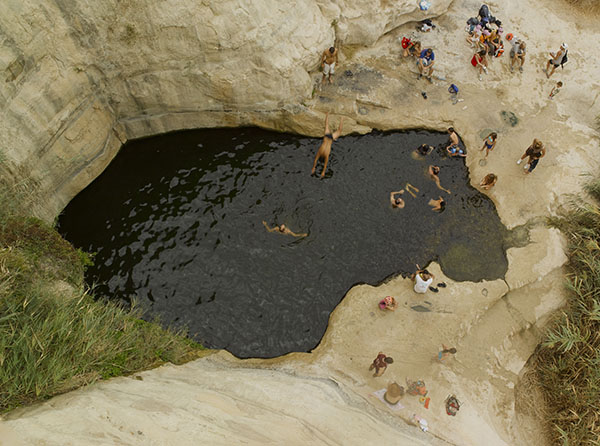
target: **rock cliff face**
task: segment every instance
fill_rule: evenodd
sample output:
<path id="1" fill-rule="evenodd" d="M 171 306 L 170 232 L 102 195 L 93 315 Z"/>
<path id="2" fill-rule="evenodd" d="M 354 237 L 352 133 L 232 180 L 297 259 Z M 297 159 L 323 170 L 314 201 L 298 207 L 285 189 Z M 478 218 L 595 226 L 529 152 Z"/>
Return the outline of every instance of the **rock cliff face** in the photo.
<path id="1" fill-rule="evenodd" d="M 5 81 L 0 84 L 3 170 L 17 181 L 30 176 L 38 185 L 41 198 L 37 213 L 48 219 L 53 218 L 73 196 L 99 174 L 127 139 L 186 128 L 258 124 L 276 129 L 308 133 L 316 132 L 306 117 L 294 118 L 298 115 L 314 116 L 300 105 L 313 95 L 313 83 L 309 72 L 318 68 L 321 51 L 335 43 L 370 45 L 386 32 L 415 17 L 417 6 L 411 1 L 392 2 L 289 0 L 233 0 L 190 2 L 185 0 L 143 1 L 100 0 L 93 2 L 55 0 L 44 2 L 25 0 L 6 2 L 0 22 L 0 59 Z M 450 0 L 443 0 L 435 6 L 441 12 Z"/>

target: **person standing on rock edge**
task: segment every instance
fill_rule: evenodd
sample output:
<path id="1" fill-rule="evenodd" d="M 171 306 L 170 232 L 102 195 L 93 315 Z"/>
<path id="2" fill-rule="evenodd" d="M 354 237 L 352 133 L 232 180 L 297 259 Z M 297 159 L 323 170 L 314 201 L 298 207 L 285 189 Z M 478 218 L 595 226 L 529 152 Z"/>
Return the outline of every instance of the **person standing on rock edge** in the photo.
<path id="1" fill-rule="evenodd" d="M 525 169 L 524 173 L 527 174 L 531 173 L 536 167 L 540 159 L 545 156 L 546 152 L 545 148 L 542 142 L 537 139 L 534 139 L 532 144 L 528 148 L 522 156 L 517 162 L 517 164 L 521 164 L 522 160 L 529 156 L 528 162 L 525 164 L 524 169 Z"/>
<path id="2" fill-rule="evenodd" d="M 382 351 L 378 355 L 370 366 L 368 371 L 375 369 L 374 377 L 378 377 L 382 375 L 385 371 L 388 365 L 389 364 L 393 363 L 393 358 L 386 356 Z"/>
<path id="3" fill-rule="evenodd" d="M 333 141 L 338 139 L 342 132 L 343 120 L 344 118 L 342 117 L 338 128 L 336 132 L 331 133 L 328 122 L 329 117 L 329 113 L 327 111 L 325 121 L 325 133 L 322 144 L 321 144 L 315 157 L 312 169 L 311 174 L 315 173 L 317 163 L 320 158 L 324 158 L 324 164 L 323 169 L 321 174 L 321 178 L 323 178 L 325 174 L 327 167 L 329 157 L 331 152 L 331 148 Z"/>
<path id="4" fill-rule="evenodd" d="M 322 55 L 321 66 L 323 71 L 322 84 L 324 84 L 328 76 L 330 85 L 332 82 L 332 76 L 334 73 L 335 65 L 338 61 L 338 50 L 333 46 L 324 51 Z"/>

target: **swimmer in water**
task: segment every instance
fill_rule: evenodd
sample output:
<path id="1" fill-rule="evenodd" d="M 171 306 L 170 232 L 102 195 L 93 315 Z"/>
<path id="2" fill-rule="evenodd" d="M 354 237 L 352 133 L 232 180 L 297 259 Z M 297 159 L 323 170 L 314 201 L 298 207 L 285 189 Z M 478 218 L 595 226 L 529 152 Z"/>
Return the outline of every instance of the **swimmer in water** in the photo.
<path id="1" fill-rule="evenodd" d="M 339 127 L 336 132 L 331 133 L 329 126 L 329 114 L 327 111 L 325 121 L 325 133 L 322 144 L 321 144 L 315 157 L 312 169 L 311 174 L 315 173 L 317 163 L 320 158 L 324 158 L 324 164 L 322 172 L 320 176 L 322 179 L 325 174 L 329 158 L 331 152 L 331 148 L 333 141 L 338 139 L 341 134 L 342 130 L 343 120 L 344 118 L 342 117 L 340 122 Z"/>
<path id="2" fill-rule="evenodd" d="M 287 235 L 291 235 L 295 237 L 305 237 L 309 234 L 303 233 L 297 234 L 292 231 L 283 224 L 282 224 L 278 226 L 277 225 L 272 228 L 269 227 L 267 223 L 263 220 L 262 222 L 266 229 L 270 232 L 278 232 Z"/>
<path id="3" fill-rule="evenodd" d="M 444 199 L 440 196 L 438 200 L 430 199 L 429 203 L 428 204 L 432 207 L 432 211 L 440 212 L 441 213 L 445 208 L 446 203 Z"/>
<path id="4" fill-rule="evenodd" d="M 440 168 L 441 167 L 437 166 L 430 165 L 428 171 L 429 174 L 431 179 L 436 183 L 437 187 L 441 190 L 443 190 L 450 194 L 451 194 L 451 191 L 441 186 L 439 176 L 438 176 L 440 172 Z"/>
<path id="5" fill-rule="evenodd" d="M 403 199 L 399 197 L 395 197 L 395 195 L 401 194 L 405 193 L 404 192 L 403 188 L 402 190 L 390 193 L 390 202 L 393 208 L 397 208 L 401 209 L 405 207 L 405 203 Z"/>
<path id="6" fill-rule="evenodd" d="M 408 182 L 405 187 L 409 194 L 415 198 L 416 198 L 416 193 L 420 192 L 418 191 L 420 190 Z"/>

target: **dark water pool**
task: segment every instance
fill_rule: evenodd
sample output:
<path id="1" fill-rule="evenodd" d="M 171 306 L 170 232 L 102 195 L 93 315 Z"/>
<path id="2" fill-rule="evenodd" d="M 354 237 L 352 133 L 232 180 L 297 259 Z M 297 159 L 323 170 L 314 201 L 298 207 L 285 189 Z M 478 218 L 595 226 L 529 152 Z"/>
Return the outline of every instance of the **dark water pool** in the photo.
<path id="1" fill-rule="evenodd" d="M 446 274 L 459 281 L 503 278 L 507 268 L 504 246 L 506 231 L 498 219 L 492 201 L 469 186 L 464 160 L 445 157 L 442 150 L 448 135 L 421 131 L 384 133 L 344 137 L 334 143 L 326 178 L 322 180 L 309 174 L 320 140 L 247 128 L 202 130 L 174 133 L 127 143 L 104 173 L 70 203 L 59 220 L 59 229 L 75 246 L 96 253 L 95 264 L 88 272 L 88 282 L 97 284 L 96 294 L 126 301 L 135 298 L 150 315 L 158 315 L 165 323 L 186 324 L 194 337 L 209 347 L 223 348 L 240 357 L 273 357 L 293 351 L 309 351 L 317 345 L 324 333 L 331 312 L 351 286 L 358 283 L 377 284 L 395 273 L 410 274 L 416 262 L 422 265 L 437 259 Z M 390 208 L 389 192 L 403 188 L 409 182 L 421 190 L 414 199 L 405 192 L 406 207 L 401 210 Z M 267 232 L 262 223 L 285 223 L 292 231 L 309 233 L 305 239 Z M 429 164 L 440 165 L 442 185 L 451 190 L 451 196 L 438 189 L 425 173 Z M 448 200 L 445 211 L 440 214 L 431 211 L 427 200 L 442 195 Z M 425 141 L 438 149 L 421 159 L 412 150 Z"/>

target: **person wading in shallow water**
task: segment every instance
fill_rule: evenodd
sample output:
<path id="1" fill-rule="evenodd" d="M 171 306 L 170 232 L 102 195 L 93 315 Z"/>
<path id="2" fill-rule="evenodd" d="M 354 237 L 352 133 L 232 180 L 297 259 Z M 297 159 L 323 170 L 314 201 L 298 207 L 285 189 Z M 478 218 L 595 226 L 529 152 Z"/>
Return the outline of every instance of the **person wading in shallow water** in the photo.
<path id="1" fill-rule="evenodd" d="M 343 120 L 344 118 L 342 117 L 338 128 L 336 132 L 331 133 L 329 126 L 329 114 L 327 111 L 325 121 L 325 133 L 322 144 L 321 144 L 315 157 L 312 169 L 311 174 L 315 173 L 317 163 L 320 158 L 324 158 L 324 164 L 322 172 L 320 176 L 323 178 L 325 174 L 330 154 L 333 141 L 338 139 L 342 132 Z"/>
<path id="2" fill-rule="evenodd" d="M 305 233 L 298 233 L 300 234 L 295 233 L 285 226 L 285 224 L 282 224 L 278 226 L 274 226 L 273 228 L 270 228 L 266 222 L 267 221 L 262 221 L 262 222 L 266 229 L 270 232 L 278 232 L 287 235 L 291 235 L 295 237 L 305 237 L 309 234 Z"/>

